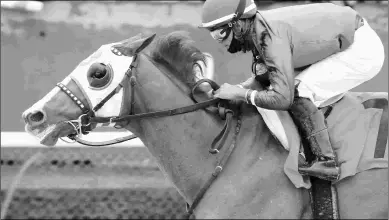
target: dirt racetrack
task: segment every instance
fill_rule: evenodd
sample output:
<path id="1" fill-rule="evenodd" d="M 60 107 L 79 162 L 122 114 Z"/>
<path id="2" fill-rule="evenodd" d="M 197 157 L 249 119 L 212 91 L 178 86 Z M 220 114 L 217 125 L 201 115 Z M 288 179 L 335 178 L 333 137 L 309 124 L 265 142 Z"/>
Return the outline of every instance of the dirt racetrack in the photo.
<path id="1" fill-rule="evenodd" d="M 36 190 L 28 189 L 24 189 L 18 190 L 15 194 L 13 202 L 8 212 L 7 219 L 183 219 L 185 211 L 185 203 L 181 196 L 172 188 L 161 189 L 159 188 L 146 188 L 98 189 L 85 189 L 79 190 L 54 188 L 56 189 L 40 189 Z M 1 191 L 1 199 L 4 200 L 4 191 Z"/>
<path id="2" fill-rule="evenodd" d="M 23 177 L 14 195 L 6 217 L 10 219 L 122 219 L 183 219 L 185 211 L 185 201 L 163 176 L 153 159 L 144 146 L 134 148 L 58 148 L 48 153 L 42 158 L 34 162 Z M 0 197 L 2 206 L 12 180 L 21 168 L 22 164 L 40 149 L 33 148 L 6 148 L 1 150 L 1 192 Z"/>

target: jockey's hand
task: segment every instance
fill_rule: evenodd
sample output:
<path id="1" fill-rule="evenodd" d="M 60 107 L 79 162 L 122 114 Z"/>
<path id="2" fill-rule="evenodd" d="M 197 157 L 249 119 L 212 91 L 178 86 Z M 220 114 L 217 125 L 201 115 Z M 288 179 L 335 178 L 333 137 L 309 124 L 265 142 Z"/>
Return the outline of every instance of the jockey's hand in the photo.
<path id="1" fill-rule="evenodd" d="M 214 91 L 214 98 L 217 98 L 229 100 L 236 100 L 234 101 L 241 100 L 245 101 L 245 97 L 244 97 L 247 90 L 248 89 L 244 89 L 236 85 L 232 85 L 227 83 L 225 83 L 221 85 L 221 86 L 218 90 Z"/>

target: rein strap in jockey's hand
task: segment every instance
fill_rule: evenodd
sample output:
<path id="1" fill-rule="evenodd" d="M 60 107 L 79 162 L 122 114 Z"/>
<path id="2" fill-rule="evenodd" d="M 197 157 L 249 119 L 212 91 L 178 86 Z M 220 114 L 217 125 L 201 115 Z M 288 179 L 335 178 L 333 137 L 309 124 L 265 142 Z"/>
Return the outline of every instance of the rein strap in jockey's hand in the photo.
<path id="1" fill-rule="evenodd" d="M 219 98 L 214 98 L 216 99 L 213 99 L 202 102 L 192 105 L 174 109 L 165 110 L 154 112 L 142 113 L 138 114 L 121 116 L 117 117 L 94 117 L 90 119 L 91 124 L 92 123 L 113 123 L 139 119 L 146 118 L 150 118 L 163 117 L 177 115 L 195 111 L 201 109 L 203 109 L 209 106 L 217 104 L 220 100 Z"/>

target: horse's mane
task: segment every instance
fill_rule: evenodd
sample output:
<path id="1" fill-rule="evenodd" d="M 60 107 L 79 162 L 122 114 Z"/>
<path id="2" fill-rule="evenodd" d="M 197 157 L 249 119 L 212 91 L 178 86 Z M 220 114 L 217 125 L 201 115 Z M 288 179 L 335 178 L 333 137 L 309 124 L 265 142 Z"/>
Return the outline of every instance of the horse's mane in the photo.
<path id="1" fill-rule="evenodd" d="M 154 46 L 150 53 L 150 57 L 156 62 L 165 66 L 174 71 L 171 72 L 172 75 L 177 78 L 191 87 L 196 82 L 195 75 L 193 69 L 193 65 L 198 61 L 203 61 L 205 65 L 205 56 L 198 48 L 194 46 L 194 41 L 189 37 L 189 33 L 184 31 L 177 31 L 158 37 L 155 41 Z"/>

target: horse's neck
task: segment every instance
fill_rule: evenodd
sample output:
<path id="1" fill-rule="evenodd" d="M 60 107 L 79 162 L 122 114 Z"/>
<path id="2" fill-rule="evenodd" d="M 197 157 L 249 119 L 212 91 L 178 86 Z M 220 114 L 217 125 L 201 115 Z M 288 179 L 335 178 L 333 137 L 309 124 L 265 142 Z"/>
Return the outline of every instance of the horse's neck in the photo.
<path id="1" fill-rule="evenodd" d="M 161 170 L 165 175 L 174 185 L 183 197 L 190 203 L 200 188 L 211 174 L 215 165 L 215 157 L 209 154 L 208 150 L 211 145 L 212 141 L 222 129 L 222 121 L 216 117 L 209 114 L 202 110 L 173 116 L 141 120 L 135 129 L 134 133 L 138 135 L 146 146 L 151 154 L 155 157 Z M 142 112 L 151 111 L 155 111 L 190 105 L 194 103 L 187 97 L 182 97 L 178 92 L 173 95 L 169 95 L 159 94 L 158 99 L 148 100 L 150 94 L 146 97 L 138 97 L 143 103 L 143 108 L 138 110 Z M 169 94 L 165 89 L 164 93 Z"/>

